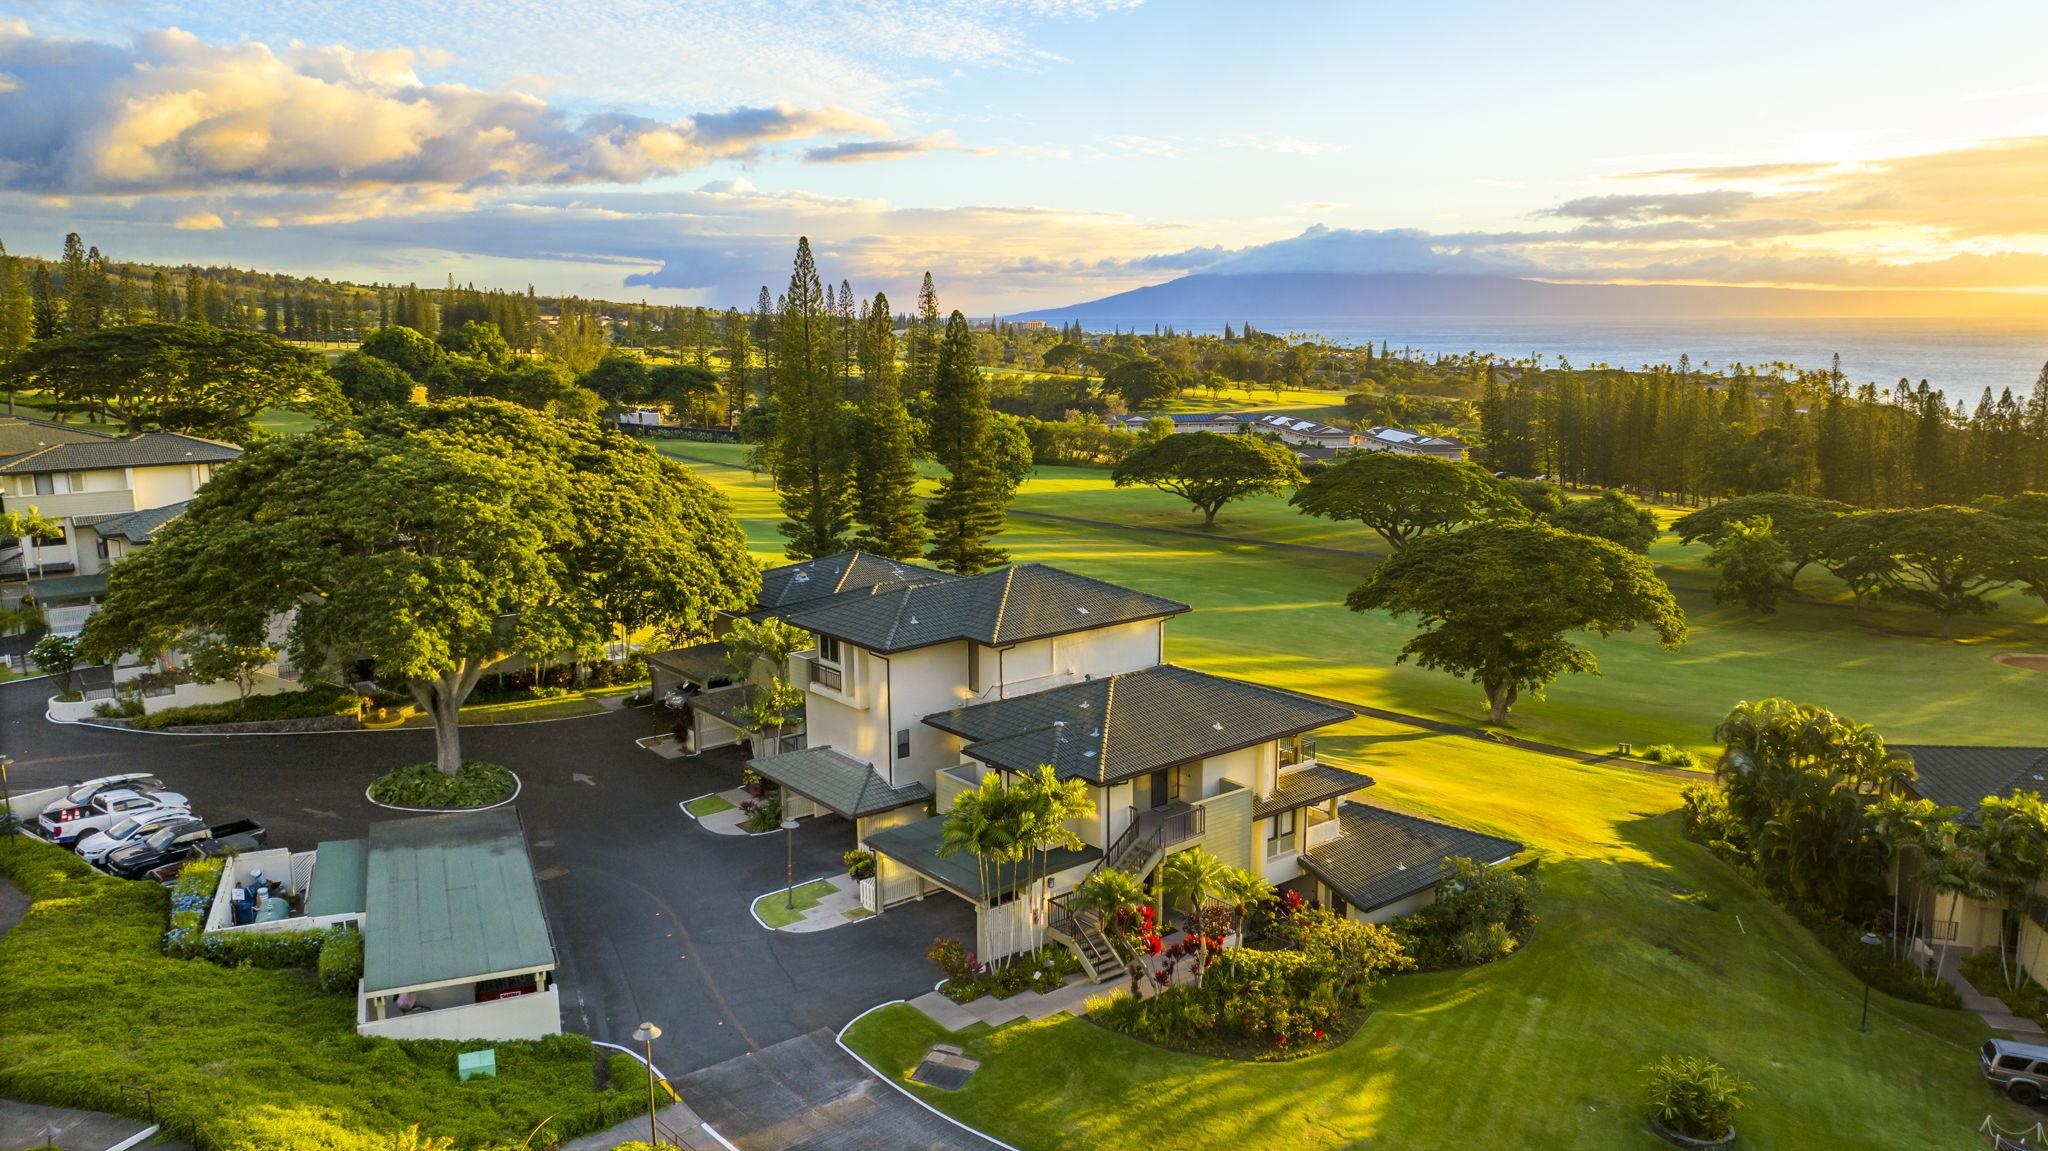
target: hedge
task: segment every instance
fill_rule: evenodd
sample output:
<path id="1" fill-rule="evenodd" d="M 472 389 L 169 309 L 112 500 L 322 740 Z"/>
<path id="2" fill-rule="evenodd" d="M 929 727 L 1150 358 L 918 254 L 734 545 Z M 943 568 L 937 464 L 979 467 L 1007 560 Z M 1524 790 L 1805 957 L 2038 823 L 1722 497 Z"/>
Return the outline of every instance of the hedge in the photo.
<path id="1" fill-rule="evenodd" d="M 149 730 L 172 727 L 315 718 L 355 714 L 360 706 L 360 698 L 352 690 L 334 685 L 319 684 L 296 691 L 265 695 L 253 695 L 247 699 L 170 708 L 131 720 L 132 727 Z"/>
<path id="2" fill-rule="evenodd" d="M 363 973 L 364 947 L 361 933 L 352 925 L 338 925 L 328 929 L 319 953 L 316 969 L 319 985 L 332 994 L 354 995 Z"/>
<path id="3" fill-rule="evenodd" d="M 139 1116 L 142 1100 L 121 1090 L 126 1083 L 152 1088 L 166 1113 L 168 1131 L 203 1151 L 388 1151 L 398 1134 L 417 1123 L 425 1136 L 448 1137 L 464 1148 L 517 1146 L 547 1117 L 563 1111 L 531 1143 L 537 1148 L 603 1128 L 587 1125 L 607 1110 L 645 1109 L 645 1089 L 601 1090 L 595 1050 L 581 1035 L 489 1044 L 377 1039 L 356 1035 L 353 1001 L 325 993 L 301 972 L 177 961 L 160 947 L 170 900 L 164 887 L 101 876 L 68 851 L 23 837 L 0 837 L 0 867 L 32 900 L 24 919 L 0 941 L 0 1097 Z M 456 1055 L 485 1045 L 496 1049 L 498 1076 L 456 1080 Z"/>
<path id="4" fill-rule="evenodd" d="M 482 761 L 465 761 L 455 775 L 443 775 L 433 763 L 414 764 L 394 769 L 380 776 L 369 785 L 368 794 L 373 801 L 400 807 L 428 809 L 458 809 L 483 807 L 498 803 L 512 795 L 518 784 L 514 775 L 503 766 Z"/>

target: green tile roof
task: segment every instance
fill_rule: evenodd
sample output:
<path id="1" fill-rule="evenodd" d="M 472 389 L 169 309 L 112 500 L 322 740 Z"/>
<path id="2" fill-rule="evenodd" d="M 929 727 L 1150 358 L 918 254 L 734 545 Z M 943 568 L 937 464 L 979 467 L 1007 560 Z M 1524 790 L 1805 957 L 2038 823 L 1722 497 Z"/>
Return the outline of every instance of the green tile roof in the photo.
<path id="1" fill-rule="evenodd" d="M 181 434 L 157 432 L 118 439 L 95 439 L 86 441 L 59 443 L 0 461 L 0 473 L 25 474 L 231 461 L 241 456 L 241 450 L 233 445 Z"/>
<path id="2" fill-rule="evenodd" d="M 972 577 L 876 586 L 865 593 L 844 593 L 776 613 L 791 624 L 885 654 L 964 639 L 994 647 L 1188 612 L 1189 605 L 1043 565 L 1022 564 Z"/>
<path id="3" fill-rule="evenodd" d="M 751 760 L 749 765 L 765 778 L 823 806 L 845 818 L 855 819 L 928 801 L 933 794 L 926 785 L 918 780 L 893 788 L 871 763 L 863 762 L 825 745 Z"/>
<path id="4" fill-rule="evenodd" d="M 647 655 L 647 662 L 673 673 L 686 681 L 702 686 L 709 686 L 713 680 L 729 680 L 728 657 L 729 653 L 726 643 L 714 641 Z"/>
<path id="5" fill-rule="evenodd" d="M 369 830 L 364 927 L 364 989 L 377 993 L 552 967 L 556 960 L 518 816 L 511 807 L 480 812 L 429 816 L 373 824 Z"/>
<path id="6" fill-rule="evenodd" d="M 1251 814 L 1254 819 L 1267 817 L 1281 811 L 1302 808 L 1373 786 L 1375 781 L 1367 776 L 1328 764 L 1313 763 L 1279 773 L 1277 785 L 1272 795 L 1255 803 Z"/>
<path id="7" fill-rule="evenodd" d="M 1301 866 L 1340 893 L 1353 908 L 1368 912 L 1432 888 L 1443 878 L 1445 857 L 1467 858 L 1491 865 L 1511 857 L 1523 848 L 1519 843 L 1454 826 L 1357 803 L 1346 803 L 1339 808 L 1340 834 L 1336 840 L 1300 855 Z"/>
<path id="8" fill-rule="evenodd" d="M 164 525 L 175 519 L 185 511 L 190 501 L 184 501 L 156 508 L 127 512 L 75 517 L 77 525 L 93 528 L 96 534 L 103 538 L 119 537 L 138 544 L 147 544 Z"/>
<path id="9" fill-rule="evenodd" d="M 90 598 L 104 596 L 107 591 L 107 573 L 103 570 L 93 574 L 34 579 L 29 582 L 29 591 L 40 604 L 49 605 L 54 601 Z"/>
<path id="10" fill-rule="evenodd" d="M 1351 710 L 1289 692 L 1170 665 L 1160 665 L 927 716 L 925 723 L 968 740 L 964 753 L 991 766 L 1023 772 L 1049 762 L 1062 778 L 1077 778 L 1101 785 L 1308 731 L 1352 718 Z"/>
<path id="11" fill-rule="evenodd" d="M 1940 805 L 1960 808 L 1964 822 L 1974 823 L 1983 798 L 1994 795 L 2008 797 L 2027 790 L 2048 797 L 2048 747 L 2010 747 L 1892 744 L 1889 750 L 1906 753 L 1915 761 L 1916 779 L 1908 785 L 1915 793 Z"/>
<path id="12" fill-rule="evenodd" d="M 0 458 L 28 453 L 59 443 L 103 441 L 117 438 L 109 433 L 22 416 L 0 416 Z"/>
<path id="13" fill-rule="evenodd" d="M 366 904 L 367 841 L 363 839 L 321 842 L 317 846 L 311 891 L 306 904 L 306 915 L 315 917 L 363 912 Z"/>
<path id="14" fill-rule="evenodd" d="M 862 551 L 855 550 L 765 569 L 754 616 L 777 614 L 841 594 L 907 584 L 944 582 L 960 578 L 939 570 Z"/>
<path id="15" fill-rule="evenodd" d="M 979 866 L 973 853 L 963 851 L 944 858 L 937 853 L 943 830 L 944 818 L 932 818 L 871 833 L 865 846 L 932 879 L 970 899 L 983 899 Z M 1100 860 L 1102 852 L 1093 846 L 1075 852 L 1059 848 L 1048 854 L 1045 875 Z M 1024 886 L 1029 877 L 1018 873 L 1025 869 L 1002 868 L 1002 875 L 990 874 L 992 892 L 1006 894 Z"/>

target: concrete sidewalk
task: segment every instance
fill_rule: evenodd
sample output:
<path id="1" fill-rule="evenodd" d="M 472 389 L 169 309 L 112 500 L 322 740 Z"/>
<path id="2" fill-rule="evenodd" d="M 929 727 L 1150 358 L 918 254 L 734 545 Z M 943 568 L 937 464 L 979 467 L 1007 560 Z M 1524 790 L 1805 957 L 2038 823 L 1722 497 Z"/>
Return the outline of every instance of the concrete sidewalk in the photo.
<path id="1" fill-rule="evenodd" d="M 661 1139 L 674 1146 L 678 1140 L 684 1151 L 726 1151 L 726 1147 L 706 1129 L 700 1116 L 684 1102 L 671 1103 L 656 1113 Z M 648 1141 L 650 1129 L 647 1117 L 643 1114 L 602 1132 L 584 1136 L 559 1145 L 558 1151 L 607 1151 L 623 1143 Z"/>
<path id="2" fill-rule="evenodd" d="M 993 1027 L 1024 1019 L 1037 1021 L 1065 1011 L 1077 1017 L 1084 1014 L 1085 1003 L 1091 997 L 1127 994 L 1127 986 L 1116 982 L 1097 984 L 1078 979 L 1048 993 L 1023 992 L 1005 999 L 985 995 L 964 1004 L 956 1003 L 939 991 L 927 992 L 909 1003 L 950 1031 L 958 1031 L 978 1023 L 985 1023 Z"/>
<path id="3" fill-rule="evenodd" d="M 103 1151 L 150 1129 L 151 1125 L 134 1120 L 101 1113 L 25 1103 L 0 1098 L 0 1148 L 42 1148 L 46 1143 L 74 1151 Z M 142 1144 L 152 1149 L 172 1148 L 191 1151 L 183 1142 L 166 1141 Z"/>
<path id="4" fill-rule="evenodd" d="M 2012 1014 L 2005 1002 L 1977 990 L 1957 968 L 1952 967 L 1942 971 L 1943 978 L 1957 991 L 1963 1008 L 1977 1013 L 1991 1029 L 2015 1036 L 2037 1038 L 2045 1036 L 2043 1029 L 2032 1020 Z"/>

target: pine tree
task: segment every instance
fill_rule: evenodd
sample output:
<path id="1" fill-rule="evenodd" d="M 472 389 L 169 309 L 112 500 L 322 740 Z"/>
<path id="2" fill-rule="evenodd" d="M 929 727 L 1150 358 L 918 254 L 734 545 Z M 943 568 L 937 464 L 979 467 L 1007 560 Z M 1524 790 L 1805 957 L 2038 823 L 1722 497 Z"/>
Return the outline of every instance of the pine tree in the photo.
<path id="1" fill-rule="evenodd" d="M 774 395 L 776 406 L 775 435 L 767 457 L 786 519 L 778 528 L 790 540 L 785 550 L 789 558 L 802 560 L 846 550 L 853 509 L 852 466 L 844 392 L 834 369 L 832 319 L 806 236 L 800 237 L 790 284 L 778 321 Z"/>
<path id="2" fill-rule="evenodd" d="M 64 239 L 61 260 L 61 285 L 65 305 L 62 329 L 67 332 L 89 331 L 97 326 L 89 296 L 91 266 L 80 233 L 70 232 Z"/>
<path id="3" fill-rule="evenodd" d="M 1006 505 L 1012 493 L 1010 482 L 994 461 L 994 421 L 987 385 L 978 364 L 976 341 L 961 311 L 952 312 L 937 347 L 931 392 L 931 435 L 934 458 L 948 471 L 925 515 L 933 538 L 927 555 L 943 569 L 962 574 L 974 574 L 1005 562 L 1008 554 L 987 542 L 1003 530 Z"/>
<path id="4" fill-rule="evenodd" d="M 924 395 L 932 390 L 941 329 L 935 286 L 930 273 L 926 271 L 918 295 L 917 312 L 909 327 L 905 383 L 909 394 L 915 396 Z"/>
<path id="5" fill-rule="evenodd" d="M 900 393 L 894 329 L 886 296 L 879 292 L 868 311 L 857 350 L 861 368 L 858 433 L 855 456 L 856 519 L 861 527 L 853 540 L 854 546 L 899 560 L 914 560 L 922 555 L 926 532 L 916 493 L 917 478 L 911 422 Z"/>
<path id="6" fill-rule="evenodd" d="M 35 339 L 51 338 L 62 333 L 62 314 L 55 287 L 47 264 L 39 262 L 35 265 L 31 278 L 32 333 Z"/>
<path id="7" fill-rule="evenodd" d="M 725 317 L 725 354 L 727 358 L 726 386 L 724 390 L 730 402 L 744 406 L 749 400 L 754 398 L 753 347 L 748 320 L 736 309 L 729 309 Z"/>
<path id="8" fill-rule="evenodd" d="M 27 346 L 34 333 L 34 315 L 27 288 L 22 279 L 18 259 L 5 253 L 4 246 L 0 246 L 0 363 L 5 361 Z"/>

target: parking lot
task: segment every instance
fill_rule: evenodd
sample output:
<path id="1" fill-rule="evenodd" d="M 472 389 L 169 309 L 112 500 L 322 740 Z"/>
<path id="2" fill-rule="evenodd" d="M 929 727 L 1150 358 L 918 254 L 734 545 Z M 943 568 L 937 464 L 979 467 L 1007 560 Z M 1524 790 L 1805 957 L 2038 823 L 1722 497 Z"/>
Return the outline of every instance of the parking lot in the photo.
<path id="1" fill-rule="evenodd" d="M 956 900 L 935 898 L 831 931 L 808 935 L 766 931 L 747 912 L 753 897 L 784 884 L 788 844 L 781 833 L 743 839 L 704 832 L 679 810 L 680 801 L 737 783 L 738 759 L 730 753 L 667 761 L 633 743 L 652 730 L 643 713 L 625 711 L 539 724 L 464 729 L 464 754 L 509 765 L 524 781 L 518 800 L 558 953 L 566 1029 L 621 1043 L 643 1019 L 662 1025 L 655 1059 L 672 1077 L 703 1069 L 827 1028 L 834 1029 L 878 1002 L 928 991 L 936 977 L 922 956 L 934 936 L 971 932 L 969 910 Z M 41 715 L 47 680 L 0 683 L 0 753 L 14 756 L 11 784 L 18 791 L 125 771 L 153 771 L 211 821 L 248 817 L 267 826 L 270 845 L 309 849 L 321 840 L 360 837 L 370 822 L 395 816 L 369 803 L 362 792 L 372 778 L 395 765 L 431 759 L 431 733 L 421 730 L 278 736 L 169 736 L 50 724 Z M 840 854 L 852 846 L 852 827 L 835 817 L 805 821 L 793 838 L 796 881 L 843 872 Z"/>

